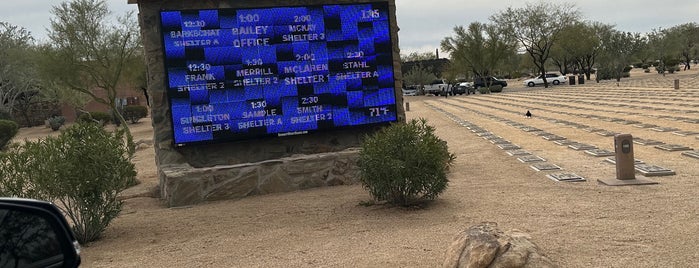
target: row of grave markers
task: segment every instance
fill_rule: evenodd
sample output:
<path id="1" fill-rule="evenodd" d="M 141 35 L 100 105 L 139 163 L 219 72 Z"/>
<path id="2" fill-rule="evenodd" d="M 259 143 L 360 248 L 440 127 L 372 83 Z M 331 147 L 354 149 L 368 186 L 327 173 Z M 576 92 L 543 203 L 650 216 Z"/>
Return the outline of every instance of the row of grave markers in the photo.
<path id="1" fill-rule="evenodd" d="M 492 115 L 483 113 L 483 112 L 444 102 L 442 103 L 466 110 L 494 120 L 502 122 L 510 126 L 515 127 L 523 131 L 528 132 L 541 137 L 545 140 L 551 141 L 558 145 L 565 146 L 568 148 L 578 151 L 585 151 L 586 154 L 598 157 L 607 156 L 612 156 L 616 153 L 612 151 L 597 148 L 596 146 L 574 141 L 558 135 L 550 133 L 534 127 L 528 126 L 524 124 Z M 645 176 L 659 176 L 676 175 L 675 171 L 660 166 L 647 164 L 641 161 L 634 166 L 638 172 Z M 510 142 L 501 138 L 499 139 L 491 140 L 491 143 L 500 144 L 499 147 L 503 149 L 502 144 L 506 144 Z M 605 162 L 615 164 L 613 156 L 612 158 L 607 158 Z M 455 117 L 444 110 L 444 113 L 451 117 Z M 488 137 L 487 132 L 483 136 Z M 480 131 L 480 129 L 475 130 Z"/>
<path id="2" fill-rule="evenodd" d="M 489 131 L 470 122 L 463 120 L 455 115 L 433 105 L 428 103 L 427 106 L 434 110 L 444 114 L 453 121 L 486 140 L 495 145 L 499 148 L 506 151 L 508 155 L 517 157 L 518 161 L 529 164 L 531 168 L 537 171 L 558 171 L 563 169 L 559 166 L 551 163 L 547 163 L 547 160 L 541 157 L 534 155 L 529 152 L 524 150 L 519 146 Z M 574 173 L 568 172 L 557 172 L 546 174 L 546 177 L 555 181 L 566 182 L 577 182 L 586 181 L 586 179 Z"/>
<path id="3" fill-rule="evenodd" d="M 684 156 L 695 158 L 699 155 L 699 151 L 691 151 L 694 149 L 685 145 L 673 144 L 666 144 L 663 142 L 652 140 L 648 140 L 640 138 L 636 138 L 633 142 L 642 145 L 654 145 L 654 148 L 666 151 L 690 151 L 681 154 Z M 620 133 L 592 127 L 579 123 L 543 116 L 537 116 L 536 118 L 547 120 L 552 123 L 569 126 L 607 137 L 612 137 Z M 660 127 L 656 125 L 645 124 L 635 121 L 629 121 L 621 119 L 610 120 L 610 122 L 618 122 L 622 124 L 636 124 L 635 126 L 639 128 L 651 128 L 651 130 L 659 132 L 667 132 L 674 131 L 673 134 L 681 136 L 695 135 L 699 134 L 697 131 L 680 131 L 679 129 L 675 128 Z M 497 107 L 486 105 L 481 105 L 476 103 L 459 100 L 461 102 L 468 103 L 474 105 L 478 105 L 492 109 L 518 114 L 517 112 Z M 551 134 L 551 137 L 544 137 L 544 139 L 551 140 L 565 140 L 565 138 Z M 586 117 L 582 115 L 559 111 L 549 111 L 551 112 Z M 519 105 L 501 103 L 501 104 L 511 106 L 517 106 Z M 537 131 L 539 130 L 525 129 L 524 130 L 530 132 Z M 519 108 L 527 108 L 523 106 Z M 695 138 L 699 139 L 699 135 Z"/>

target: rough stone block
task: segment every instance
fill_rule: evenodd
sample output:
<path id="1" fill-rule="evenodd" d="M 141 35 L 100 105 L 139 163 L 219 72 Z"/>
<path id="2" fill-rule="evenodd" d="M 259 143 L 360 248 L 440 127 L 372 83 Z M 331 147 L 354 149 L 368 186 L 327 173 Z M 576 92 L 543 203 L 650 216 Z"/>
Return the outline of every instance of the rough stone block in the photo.
<path id="1" fill-rule="evenodd" d="M 357 149 L 350 149 L 341 152 L 310 155 L 304 155 L 252 163 L 233 165 L 197 168 L 185 164 L 167 166 L 163 168 L 161 178 L 161 196 L 165 199 L 168 206 L 181 206 L 195 204 L 205 201 L 240 198 L 252 195 L 292 191 L 315 187 L 358 183 L 359 173 L 356 163 L 360 154 Z"/>

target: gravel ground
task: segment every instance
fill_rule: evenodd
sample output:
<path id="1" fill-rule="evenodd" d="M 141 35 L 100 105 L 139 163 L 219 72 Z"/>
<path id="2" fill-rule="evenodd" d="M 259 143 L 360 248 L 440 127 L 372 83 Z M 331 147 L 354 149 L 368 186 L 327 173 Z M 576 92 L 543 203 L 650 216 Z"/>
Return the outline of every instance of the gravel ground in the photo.
<path id="1" fill-rule="evenodd" d="M 516 229 L 529 233 L 545 254 L 561 267 L 696 267 L 699 241 L 699 200 L 696 181 L 699 177 L 699 159 L 687 157 L 678 151 L 668 152 L 646 145 L 634 144 L 636 158 L 651 164 L 674 170 L 678 174 L 671 176 L 647 177 L 659 185 L 611 187 L 598 184 L 597 179 L 615 178 L 615 167 L 594 156 L 559 145 L 516 127 L 518 123 L 603 149 L 613 150 L 613 139 L 579 128 L 584 127 L 631 134 L 636 138 L 649 139 L 699 149 L 698 135 L 685 136 L 635 126 L 644 123 L 686 131 L 699 131 L 699 108 L 699 90 L 694 81 L 698 72 L 682 72 L 682 90 L 670 89 L 673 76 L 645 75 L 622 81 L 618 87 L 615 82 L 591 83 L 581 86 L 523 89 L 516 80 L 501 94 L 442 97 L 406 97 L 411 109 L 407 118 L 425 117 L 457 157 L 449 175 L 450 187 L 434 202 L 424 209 L 358 205 L 370 198 L 360 185 L 331 187 L 202 204 L 184 208 L 165 208 L 158 199 L 138 196 L 127 199 L 122 213 L 106 231 L 102 239 L 83 248 L 84 267 L 438 267 L 453 236 L 469 226 L 483 222 L 496 222 L 503 230 Z M 574 173 L 587 179 L 583 182 L 556 182 L 545 176 L 553 172 L 537 171 L 456 122 L 466 122 L 483 128 L 562 168 L 562 172 Z M 157 182 L 152 146 L 138 151 L 136 162 L 142 184 L 129 191 L 149 191 Z M 148 120 L 133 127 L 137 140 L 153 138 Z M 40 136 L 49 130 L 35 128 L 22 131 L 26 137 Z M 523 117 L 527 109 L 533 113 L 532 119 Z M 639 122 L 626 125 L 621 120 Z"/>

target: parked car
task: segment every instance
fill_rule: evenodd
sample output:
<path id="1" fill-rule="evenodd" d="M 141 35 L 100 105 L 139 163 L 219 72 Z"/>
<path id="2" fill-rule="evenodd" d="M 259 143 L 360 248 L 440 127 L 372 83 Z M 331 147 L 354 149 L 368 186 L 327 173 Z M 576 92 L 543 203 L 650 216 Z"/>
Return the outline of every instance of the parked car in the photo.
<path id="1" fill-rule="evenodd" d="M 475 89 L 472 82 L 462 82 L 461 84 L 460 82 L 454 91 L 455 94 L 475 94 Z"/>
<path id="2" fill-rule="evenodd" d="M 57 207 L 51 203 L 32 199 L 12 198 L 0 197 L 0 267 L 78 267 L 81 261 L 80 254 L 80 247 L 70 226 Z"/>
<path id="3" fill-rule="evenodd" d="M 413 85 L 409 86 L 406 86 L 408 87 L 402 89 L 402 92 L 404 96 L 414 96 L 418 95 L 418 92 L 419 86 Z"/>
<path id="4" fill-rule="evenodd" d="M 545 75 L 546 79 L 549 84 L 557 85 L 567 83 L 567 77 L 559 74 L 552 73 L 548 73 L 546 74 Z M 529 87 L 533 87 L 537 85 L 544 84 L 543 77 L 545 76 L 541 75 L 539 76 L 534 78 L 528 79 L 523 82 L 524 85 Z"/>
<path id="5" fill-rule="evenodd" d="M 473 85 L 475 90 L 479 89 L 481 87 L 486 87 L 489 85 L 499 85 L 503 87 L 503 88 L 508 86 L 506 85 L 508 85 L 506 80 L 490 76 L 491 77 L 475 77 Z"/>
<path id="6" fill-rule="evenodd" d="M 424 90 L 425 95 L 430 94 L 437 96 L 444 94 L 449 94 L 451 91 L 451 85 L 447 83 L 446 82 L 446 81 L 441 79 L 437 79 L 428 85 L 425 85 Z"/>

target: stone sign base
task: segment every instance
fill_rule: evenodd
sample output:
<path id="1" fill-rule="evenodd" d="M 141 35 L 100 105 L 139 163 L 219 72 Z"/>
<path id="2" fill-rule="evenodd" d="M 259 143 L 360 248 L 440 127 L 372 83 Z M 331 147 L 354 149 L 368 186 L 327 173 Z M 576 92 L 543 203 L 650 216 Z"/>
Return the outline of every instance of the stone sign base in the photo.
<path id="1" fill-rule="evenodd" d="M 359 182 L 359 169 L 357 163 L 359 156 L 359 149 L 350 149 L 340 152 L 297 156 L 259 162 L 234 165 L 196 168 L 187 164 L 166 166 L 162 167 L 160 179 L 161 191 L 161 196 L 169 207 L 184 206 L 208 201 L 240 198 L 253 195 L 293 191 L 315 187 L 354 184 Z"/>

